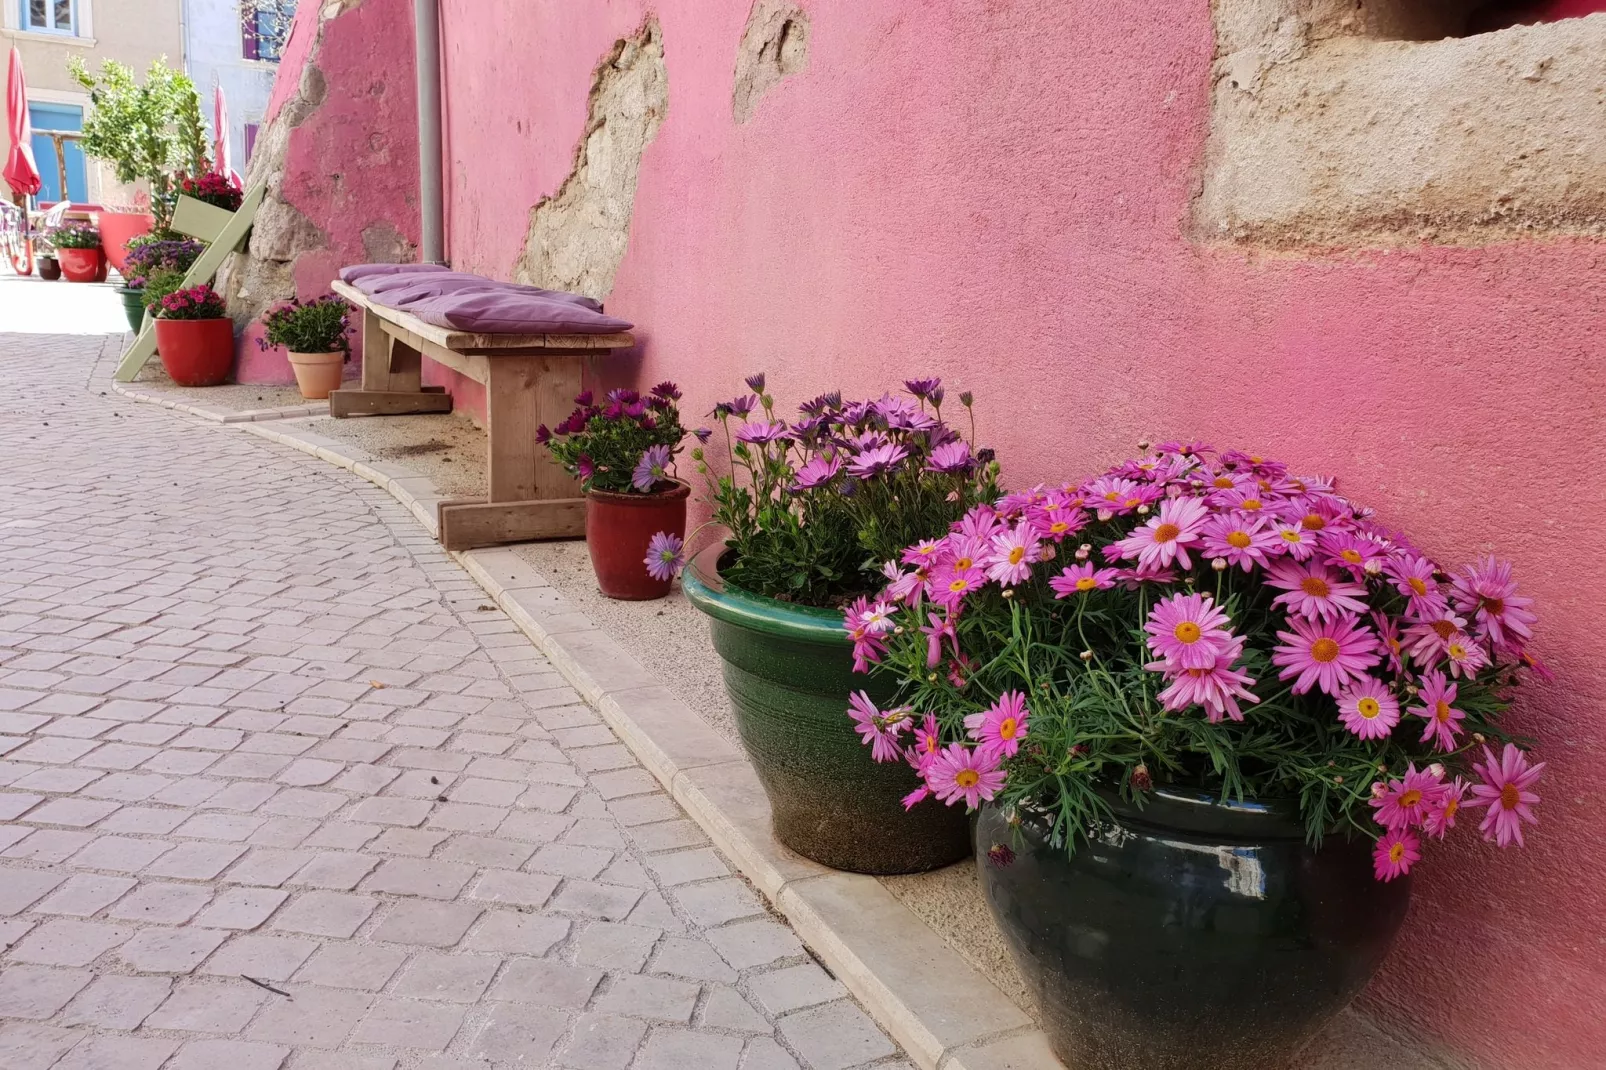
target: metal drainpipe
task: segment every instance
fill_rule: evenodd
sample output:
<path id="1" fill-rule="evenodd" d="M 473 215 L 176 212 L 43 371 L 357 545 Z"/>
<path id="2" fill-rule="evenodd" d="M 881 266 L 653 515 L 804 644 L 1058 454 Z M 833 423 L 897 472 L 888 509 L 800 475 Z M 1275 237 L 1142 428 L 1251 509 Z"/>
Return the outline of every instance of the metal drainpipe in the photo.
<path id="1" fill-rule="evenodd" d="M 439 0 L 414 0 L 418 120 L 420 164 L 421 256 L 422 263 L 445 264 L 442 175 Z"/>

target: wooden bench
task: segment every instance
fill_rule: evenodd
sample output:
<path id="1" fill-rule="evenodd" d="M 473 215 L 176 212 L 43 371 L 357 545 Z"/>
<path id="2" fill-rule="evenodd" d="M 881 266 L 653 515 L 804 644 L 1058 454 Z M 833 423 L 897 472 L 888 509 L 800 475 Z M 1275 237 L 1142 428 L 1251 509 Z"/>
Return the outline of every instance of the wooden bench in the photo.
<path id="1" fill-rule="evenodd" d="M 330 416 L 450 413 L 453 399 L 440 388 L 421 385 L 422 357 L 427 357 L 485 385 L 488 485 L 486 498 L 441 501 L 438 508 L 439 540 L 447 550 L 584 535 L 584 500 L 575 482 L 536 440 L 537 426 L 560 423 L 573 408 L 573 398 L 581 389 L 582 359 L 635 344 L 630 333 L 554 335 L 473 334 L 431 325 L 406 312 L 382 306 L 354 287 L 336 280 L 332 290 L 362 311 L 363 369 L 361 389 L 337 389 L 330 394 Z"/>

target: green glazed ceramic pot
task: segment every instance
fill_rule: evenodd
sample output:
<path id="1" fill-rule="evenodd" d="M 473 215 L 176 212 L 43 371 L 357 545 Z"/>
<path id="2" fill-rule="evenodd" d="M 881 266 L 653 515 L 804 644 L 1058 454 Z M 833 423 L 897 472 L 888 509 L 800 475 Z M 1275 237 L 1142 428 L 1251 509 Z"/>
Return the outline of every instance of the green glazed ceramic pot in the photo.
<path id="1" fill-rule="evenodd" d="M 695 558 L 682 580 L 687 598 L 710 618 L 713 642 L 724 663 L 724 678 L 743 743 L 771 802 L 774 833 L 789 849 L 832 868 L 867 874 L 919 873 L 957 862 L 970 851 L 969 821 L 963 810 L 928 801 L 906 812 L 900 800 L 920 784 L 905 762 L 876 764 L 854 730 L 847 711 L 850 692 L 863 689 L 879 701 L 891 698 L 891 691 L 876 678 L 852 672 L 851 646 L 838 611 L 792 605 L 732 588 L 720 578 L 717 566 L 723 547 L 717 545 Z"/>
<path id="2" fill-rule="evenodd" d="M 1115 819 L 1097 824 L 1072 855 L 1048 841 L 1048 815 L 1022 807 L 1019 830 L 1011 830 L 996 803 L 982 807 L 975 839 L 984 895 L 1038 1004 L 1052 1046 L 1066 1065 L 1087 1070 L 1266 1070 L 1288 1066 L 1298 1051 L 1362 989 L 1382 961 L 1407 913 L 1409 877 L 1383 883 L 1373 878 L 1369 844 L 1332 835 L 1312 850 L 1293 811 L 1256 803 L 1226 804 L 1202 793 L 1160 788 L 1141 810 L 1109 795 Z"/>
<path id="3" fill-rule="evenodd" d="M 132 331 L 137 332 L 141 329 L 145 313 L 144 294 L 143 289 L 134 289 L 126 287 L 119 287 L 115 290 L 119 295 L 123 304 L 126 318 Z"/>

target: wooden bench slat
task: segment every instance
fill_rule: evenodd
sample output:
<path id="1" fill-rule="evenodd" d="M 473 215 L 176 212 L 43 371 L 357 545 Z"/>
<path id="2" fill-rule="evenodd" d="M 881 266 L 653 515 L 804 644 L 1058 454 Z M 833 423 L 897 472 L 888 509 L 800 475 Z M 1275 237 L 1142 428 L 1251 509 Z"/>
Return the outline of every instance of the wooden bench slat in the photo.
<path id="1" fill-rule="evenodd" d="M 383 305 L 350 284 L 337 280 L 331 284 L 334 292 L 386 322 L 449 351 L 460 352 L 499 352 L 509 350 L 601 350 L 631 347 L 636 339 L 628 332 L 605 334 L 487 334 L 456 331 L 428 323 L 409 313 Z"/>

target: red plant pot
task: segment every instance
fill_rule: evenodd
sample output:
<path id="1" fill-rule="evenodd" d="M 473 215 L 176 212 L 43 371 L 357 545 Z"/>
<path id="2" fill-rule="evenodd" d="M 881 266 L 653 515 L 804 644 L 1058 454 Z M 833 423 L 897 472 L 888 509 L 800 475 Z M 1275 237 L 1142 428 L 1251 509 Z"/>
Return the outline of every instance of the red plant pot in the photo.
<path id="1" fill-rule="evenodd" d="M 226 380 L 232 369 L 234 354 L 233 322 L 227 318 L 195 320 L 180 320 L 157 318 L 155 324 L 158 352 L 162 365 L 174 382 L 182 386 L 197 387 L 218 385 Z"/>
<path id="2" fill-rule="evenodd" d="M 98 216 L 98 228 L 102 241 L 102 247 L 111 266 L 121 273 L 125 269 L 128 253 L 126 245 L 131 238 L 151 232 L 154 224 L 154 216 L 148 212 L 114 212 L 102 210 Z"/>
<path id="3" fill-rule="evenodd" d="M 669 593 L 673 580 L 657 580 L 648 573 L 645 561 L 650 540 L 658 531 L 684 537 L 690 486 L 677 481 L 673 489 L 653 494 L 628 494 L 593 490 L 586 494 L 586 542 L 600 589 L 606 597 L 621 600 L 649 600 L 663 597 Z"/>
<path id="4" fill-rule="evenodd" d="M 56 256 L 64 276 L 70 282 L 94 282 L 104 278 L 104 259 L 102 251 L 98 248 L 57 248 Z"/>

